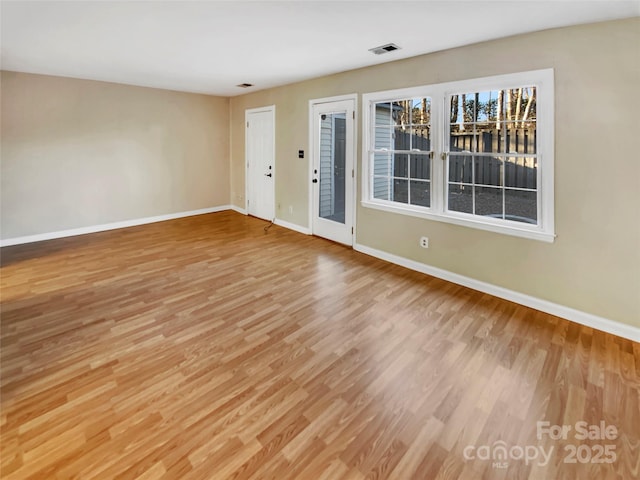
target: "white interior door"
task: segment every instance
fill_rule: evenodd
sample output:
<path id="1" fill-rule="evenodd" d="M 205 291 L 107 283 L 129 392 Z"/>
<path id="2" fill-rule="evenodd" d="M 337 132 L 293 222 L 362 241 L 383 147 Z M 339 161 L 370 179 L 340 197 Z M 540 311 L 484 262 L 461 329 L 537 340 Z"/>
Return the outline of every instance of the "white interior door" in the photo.
<path id="1" fill-rule="evenodd" d="M 246 173 L 246 204 L 248 214 L 270 221 L 275 219 L 275 106 L 269 107 L 246 110 L 245 115 L 246 124 L 245 147 L 247 168 Z"/>
<path id="2" fill-rule="evenodd" d="M 312 228 L 313 234 L 353 246 L 353 210 L 354 188 L 354 123 L 355 99 L 312 104 L 313 149 L 312 154 L 312 183 L 313 199 Z"/>

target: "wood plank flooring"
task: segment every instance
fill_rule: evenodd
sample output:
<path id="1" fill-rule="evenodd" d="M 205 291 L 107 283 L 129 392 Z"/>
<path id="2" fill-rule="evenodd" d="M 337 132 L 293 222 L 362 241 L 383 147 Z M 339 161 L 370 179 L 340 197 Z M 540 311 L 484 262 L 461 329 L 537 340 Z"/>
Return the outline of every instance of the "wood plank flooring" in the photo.
<path id="1" fill-rule="evenodd" d="M 274 226 L 265 234 L 265 222 L 230 211 L 131 228 L 2 249 L 1 370 L 1 473 L 3 479 L 366 479 L 631 479 L 640 477 L 640 345 L 375 259 L 339 245 Z M 618 429 L 614 439 L 576 439 L 576 421 L 613 426 Z M 537 438 L 537 421 L 573 427 L 565 439 Z M 551 454 L 545 464 L 539 448 Z M 602 464 L 613 452 L 617 460 Z"/>

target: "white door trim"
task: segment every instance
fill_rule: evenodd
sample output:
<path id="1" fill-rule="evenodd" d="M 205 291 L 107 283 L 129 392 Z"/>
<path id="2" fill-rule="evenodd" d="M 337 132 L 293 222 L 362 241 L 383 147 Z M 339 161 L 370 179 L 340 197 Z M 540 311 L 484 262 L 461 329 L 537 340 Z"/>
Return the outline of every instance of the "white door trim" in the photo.
<path id="1" fill-rule="evenodd" d="M 272 190 L 273 202 L 273 215 L 271 220 L 275 220 L 276 212 L 275 183 L 276 179 L 276 135 L 276 116 L 275 111 L 276 107 L 275 104 L 262 107 L 253 108 L 249 109 L 245 109 L 244 127 L 245 137 L 244 147 L 245 149 L 244 161 L 245 165 L 245 195 L 244 208 L 248 215 L 249 209 L 249 174 L 248 149 L 248 142 L 247 127 L 249 119 L 249 115 L 256 113 L 270 112 L 272 116 L 272 121 L 273 129 L 272 133 L 273 139 L 273 166 L 272 170 L 273 174 Z"/>
<path id="2" fill-rule="evenodd" d="M 353 168 L 354 174 L 352 178 L 352 224 L 353 228 L 352 243 L 352 248 L 356 243 L 356 236 L 357 230 L 356 217 L 356 213 L 358 202 L 358 182 L 355 181 L 358 177 L 358 151 L 359 123 L 358 94 L 348 94 L 308 100 L 308 134 L 309 138 L 308 143 L 308 173 L 307 177 L 308 193 L 308 230 L 313 235 L 313 217 L 314 195 L 312 184 L 313 177 L 314 147 L 314 117 L 313 112 L 315 104 L 316 105 L 346 100 L 352 100 L 354 107 L 353 150 L 354 154 L 353 163 Z"/>

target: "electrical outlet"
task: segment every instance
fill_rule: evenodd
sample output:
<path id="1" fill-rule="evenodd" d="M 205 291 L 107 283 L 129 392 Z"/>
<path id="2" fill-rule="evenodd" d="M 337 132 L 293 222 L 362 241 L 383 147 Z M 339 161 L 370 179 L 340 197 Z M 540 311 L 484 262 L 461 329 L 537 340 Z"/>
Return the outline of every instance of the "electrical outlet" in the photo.
<path id="1" fill-rule="evenodd" d="M 421 237 L 419 243 L 422 248 L 429 248 L 429 238 L 427 237 Z"/>
<path id="2" fill-rule="evenodd" d="M 293 207 L 291 204 L 288 209 L 289 210 L 289 214 L 293 214 Z"/>

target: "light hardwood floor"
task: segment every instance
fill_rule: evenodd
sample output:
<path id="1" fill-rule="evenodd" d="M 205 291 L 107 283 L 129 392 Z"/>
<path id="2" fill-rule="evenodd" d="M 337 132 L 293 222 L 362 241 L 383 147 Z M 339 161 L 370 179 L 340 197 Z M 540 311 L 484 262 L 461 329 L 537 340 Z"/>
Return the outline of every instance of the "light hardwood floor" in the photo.
<path id="1" fill-rule="evenodd" d="M 459 286 L 386 263 L 322 239 L 309 237 L 275 226 L 265 233 L 264 222 L 231 211 L 120 230 L 2 249 L 2 415 L 2 479 L 106 478 L 241 479 L 457 479 L 631 479 L 640 476 L 640 345 Z M 573 426 L 579 421 L 617 426 L 616 439 L 579 441 L 574 427 L 565 440 L 537 439 L 536 421 Z M 617 459 L 612 463 L 564 463 L 572 445 L 579 449 L 579 460 L 598 457 L 598 445 L 614 445 Z M 510 450 L 504 466 L 481 458 L 484 445 L 498 452 L 501 444 Z M 512 458 L 539 448 L 553 449 L 549 462 Z"/>

